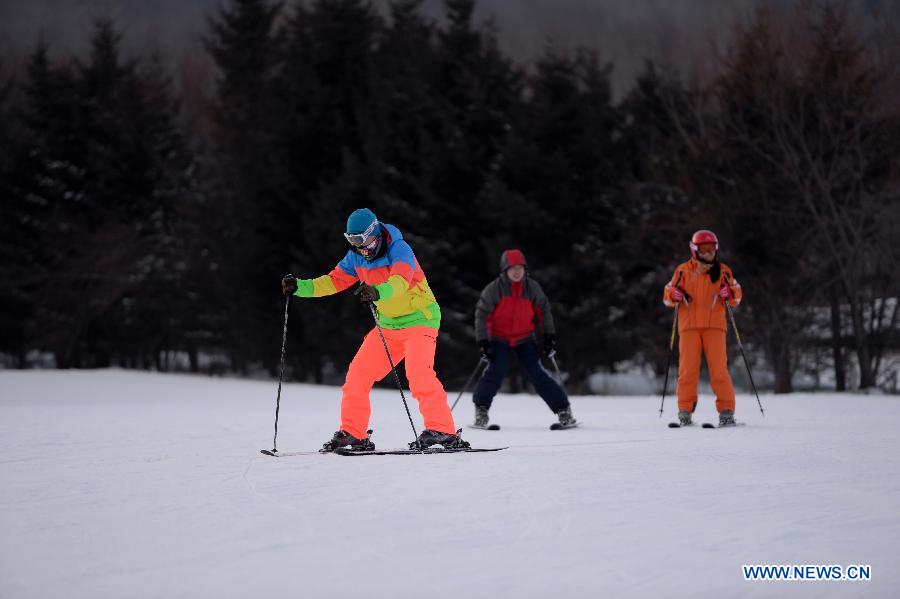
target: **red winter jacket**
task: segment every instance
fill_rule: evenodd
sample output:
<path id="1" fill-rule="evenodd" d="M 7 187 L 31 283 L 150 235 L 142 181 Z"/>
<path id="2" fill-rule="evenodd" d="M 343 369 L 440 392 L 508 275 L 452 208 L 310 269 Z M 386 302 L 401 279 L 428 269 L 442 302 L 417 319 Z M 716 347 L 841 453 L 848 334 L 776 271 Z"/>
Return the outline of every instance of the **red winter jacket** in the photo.
<path id="1" fill-rule="evenodd" d="M 484 288 L 477 304 L 475 321 L 476 341 L 488 339 L 503 339 L 511 345 L 516 345 L 530 339 L 535 329 L 535 319 L 540 324 L 544 334 L 555 334 L 555 327 L 549 302 L 540 285 L 526 275 L 520 283 L 512 283 L 506 274 L 506 268 L 518 264 L 525 265 L 524 256 L 517 250 L 509 250 L 503 254 L 501 262 L 501 275 Z"/>

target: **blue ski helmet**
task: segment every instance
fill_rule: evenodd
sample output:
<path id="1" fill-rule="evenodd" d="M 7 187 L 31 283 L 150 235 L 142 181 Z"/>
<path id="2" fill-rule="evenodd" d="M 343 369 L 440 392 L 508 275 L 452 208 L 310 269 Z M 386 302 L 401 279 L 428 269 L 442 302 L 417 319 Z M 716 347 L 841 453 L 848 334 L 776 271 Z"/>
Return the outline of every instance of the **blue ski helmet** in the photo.
<path id="1" fill-rule="evenodd" d="M 373 224 L 378 222 L 376 216 L 373 211 L 367 208 L 360 208 L 352 212 L 348 218 L 346 228 L 346 233 L 350 235 L 365 233 Z M 373 234 L 370 230 L 369 235 Z"/>
<path id="2" fill-rule="evenodd" d="M 368 260 L 374 259 L 381 248 L 382 243 L 381 226 L 375 214 L 369 208 L 361 208 L 352 212 L 348 219 L 344 236 L 358 254 Z"/>

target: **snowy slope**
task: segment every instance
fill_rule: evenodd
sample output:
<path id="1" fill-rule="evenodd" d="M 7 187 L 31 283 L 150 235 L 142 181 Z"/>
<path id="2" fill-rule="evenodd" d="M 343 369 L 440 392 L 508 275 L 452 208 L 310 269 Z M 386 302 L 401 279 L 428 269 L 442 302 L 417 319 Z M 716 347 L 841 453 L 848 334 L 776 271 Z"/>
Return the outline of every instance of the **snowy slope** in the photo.
<path id="1" fill-rule="evenodd" d="M 738 416 L 749 425 L 735 430 L 666 429 L 675 406 L 671 398 L 660 421 L 657 397 L 575 398 L 573 405 L 582 429 L 548 432 L 552 415 L 538 398 L 529 395 L 499 396 L 491 415 L 502 432 L 464 431 L 475 446 L 510 445 L 509 451 L 485 454 L 345 458 L 315 455 L 275 459 L 261 455 L 258 449 L 271 447 L 276 383 L 114 371 L 0 371 L 0 594 L 1 598 L 250 597 L 517 597 L 898 597 L 900 541 L 900 397 L 843 395 L 763 396 L 767 417 L 762 420 L 753 397 L 738 397 Z M 316 449 L 338 424 L 339 389 L 290 384 L 283 389 L 279 443 L 281 450 Z M 871 564 L 871 582 L 746 582 L 740 570 L 742 564 Z M 373 438 L 379 447 L 401 446 L 413 437 L 397 393 L 374 392 Z M 700 397 L 700 420 L 713 418 L 712 398 Z M 471 404 L 465 399 L 456 410 L 461 424 L 471 419 Z"/>

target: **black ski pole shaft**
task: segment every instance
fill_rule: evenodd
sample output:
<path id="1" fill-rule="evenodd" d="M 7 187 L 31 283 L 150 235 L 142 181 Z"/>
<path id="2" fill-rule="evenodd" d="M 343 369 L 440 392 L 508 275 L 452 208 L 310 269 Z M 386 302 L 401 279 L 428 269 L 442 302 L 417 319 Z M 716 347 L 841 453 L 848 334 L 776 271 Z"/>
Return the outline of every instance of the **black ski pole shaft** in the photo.
<path id="1" fill-rule="evenodd" d="M 677 329 L 677 325 L 679 306 L 676 305 L 670 339 L 670 347 L 667 360 L 664 382 L 664 386 L 662 391 L 661 404 L 659 412 L 660 418 L 662 417 L 664 406 L 664 401 L 667 389 L 668 379 L 672 356 L 674 352 L 674 343 Z"/>
<path id="2" fill-rule="evenodd" d="M 377 329 L 381 338 L 394 378 L 402 399 L 404 407 L 414 434 L 415 442 L 418 445 L 418 434 L 415 428 L 407 402 L 402 387 L 401 382 L 391 355 L 378 319 L 377 313 L 373 302 L 368 302 L 369 307 Z"/>
<path id="3" fill-rule="evenodd" d="M 451 407 L 451 412 L 452 412 L 462 396 L 468 389 L 479 369 L 484 363 L 490 363 L 485 356 L 481 356 L 475 368 L 467 380 L 463 388 L 458 395 Z"/>
<path id="4" fill-rule="evenodd" d="M 749 379 L 760 409 L 762 415 L 765 416 L 765 414 L 754 382 L 749 364 L 745 354 L 740 336 L 736 323 L 732 307 L 726 300 L 725 304 L 729 314 L 732 326 L 735 332 L 735 334 L 740 351 L 747 370 Z"/>
<path id="5" fill-rule="evenodd" d="M 274 429 L 273 446 L 272 453 L 277 452 L 278 419 L 280 408 L 280 397 L 284 372 L 286 345 L 286 338 L 288 323 L 290 295 L 288 295 L 285 302 L 284 319 L 281 353 L 281 358 L 279 379 L 276 403 L 275 424 Z"/>
<path id="6" fill-rule="evenodd" d="M 674 310 L 675 311 L 670 339 L 670 345 L 666 367 L 659 414 L 661 419 L 663 413 L 665 396 L 667 390 L 668 378 L 672 356 L 674 352 L 674 345 L 677 329 L 678 314 L 680 309 L 680 305 L 676 303 Z M 683 272 L 679 272 L 678 277 L 674 284 L 675 288 L 680 289 L 678 286 L 683 276 Z M 684 301 L 690 302 L 689 296 L 685 293 Z"/>

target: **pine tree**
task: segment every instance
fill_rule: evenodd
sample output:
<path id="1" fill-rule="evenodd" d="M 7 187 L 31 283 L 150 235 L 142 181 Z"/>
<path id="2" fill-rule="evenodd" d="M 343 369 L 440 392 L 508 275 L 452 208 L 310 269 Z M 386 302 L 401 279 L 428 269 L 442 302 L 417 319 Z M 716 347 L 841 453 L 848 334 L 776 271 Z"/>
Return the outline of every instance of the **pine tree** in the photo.
<path id="1" fill-rule="evenodd" d="M 0 63 L 0 252 L 4 257 L 0 267 L 0 351 L 12 358 L 11 363 L 24 368 L 27 348 L 27 325 L 32 316 L 32 298 L 28 290 L 28 273 L 36 264 L 36 257 L 39 247 L 35 240 L 40 224 L 31 218 L 37 213 L 16 192 L 16 147 L 20 133 L 17 129 L 10 99 L 13 81 L 7 79 L 3 63 Z"/>
<path id="2" fill-rule="evenodd" d="M 433 288 L 442 308 L 442 328 L 447 334 L 441 338 L 441 354 L 447 356 L 441 374 L 461 383 L 468 373 L 474 349 L 474 308 L 482 288 L 494 278 L 500 248 L 496 245 L 507 225 L 490 219 L 490 206 L 499 190 L 498 175 L 516 125 L 515 120 L 521 101 L 523 75 L 499 49 L 493 23 L 477 25 L 473 22 L 474 2 L 467 0 L 448 0 L 445 4 L 446 25 L 438 30 L 432 50 L 405 61 L 420 61 L 428 94 L 416 103 L 417 134 L 414 138 L 416 155 L 403 148 L 405 155 L 396 162 L 406 165 L 395 171 L 415 173 L 411 186 L 400 187 L 393 185 L 390 195 L 405 199 L 415 207 L 407 228 Z"/>
<path id="3" fill-rule="evenodd" d="M 630 353 L 626 331 L 620 322 L 617 295 L 621 290 L 615 257 L 620 234 L 617 213 L 621 169 L 615 159 L 615 139 L 620 129 L 619 116 L 611 101 L 608 66 L 601 65 L 593 54 L 581 51 L 570 54 L 550 47 L 539 61 L 528 82 L 528 95 L 500 175 L 505 191 L 492 211 L 497 222 L 504 222 L 510 234 L 506 243 L 518 245 L 527 253 L 534 277 L 545 287 L 552 302 L 565 363 L 574 380 L 583 381 L 597 364 L 611 366 Z"/>
<path id="4" fill-rule="evenodd" d="M 273 80 L 281 59 L 281 39 L 276 24 L 282 6 L 259 0 L 236 0 L 210 21 L 210 31 L 205 44 L 217 67 L 218 77 L 212 110 L 215 126 L 210 176 L 214 184 L 210 186 L 209 231 L 215 231 L 207 258 L 216 274 L 213 284 L 214 310 L 221 311 L 222 333 L 232 367 L 244 372 L 260 360 L 271 368 L 277 363 L 278 305 L 279 277 L 285 273 L 274 263 L 269 249 L 272 244 L 284 246 L 289 240 L 269 237 L 264 229 L 265 221 L 284 217 L 270 203 L 279 193 L 277 170 L 274 163 L 276 129 L 280 126 L 273 105 Z"/>
<path id="5" fill-rule="evenodd" d="M 120 350 L 132 359 L 149 360 L 159 371 L 171 368 L 164 356 L 175 350 L 186 349 L 192 358 L 191 365 L 196 370 L 197 338 L 207 336 L 214 330 L 203 307 L 208 305 L 210 298 L 204 286 L 195 280 L 204 276 L 206 264 L 191 260 L 196 237 L 200 237 L 201 184 L 196 180 L 197 162 L 176 122 L 180 104 L 173 98 L 170 82 L 157 59 L 135 72 L 134 104 L 130 128 L 138 139 L 146 162 L 142 165 L 148 186 L 146 196 L 141 198 L 140 216 L 133 228 L 141 247 L 139 263 L 132 269 L 131 286 L 127 299 L 118 305 L 115 321 L 119 322 Z"/>
<path id="6" fill-rule="evenodd" d="M 159 78 L 143 84 L 136 63 L 122 63 L 119 51 L 119 36 L 109 22 L 100 21 L 96 26 L 89 59 L 72 67 L 50 65 L 45 46 L 40 45 L 32 57 L 21 116 L 22 132 L 16 151 L 16 173 L 12 184 L 19 234 L 23 239 L 19 264 L 27 270 L 22 289 L 32 301 L 32 315 L 26 320 L 31 347 L 54 352 L 58 366 L 106 366 L 116 361 L 148 367 L 161 365 L 157 357 L 163 349 L 174 349 L 179 344 L 170 312 L 162 313 L 161 306 L 169 306 L 180 290 L 162 283 L 177 261 L 178 251 L 171 248 L 176 204 L 189 193 L 181 181 L 190 159 L 172 120 L 173 105 L 163 82 Z"/>
<path id="7" fill-rule="evenodd" d="M 355 207 L 368 206 L 379 212 L 378 193 L 370 177 L 371 168 L 364 147 L 374 137 L 371 124 L 378 98 L 374 97 L 372 55 L 379 41 L 383 23 L 370 3 L 357 0 L 331 0 L 296 6 L 286 25 L 284 59 L 274 83 L 280 124 L 276 139 L 278 168 L 280 173 L 279 219 L 270 219 L 266 225 L 269 231 L 271 260 L 304 278 L 328 273 L 349 249 L 342 235 L 346 217 Z M 292 356 L 297 377 L 340 382 L 345 367 L 358 346 L 359 332 L 369 326 L 371 318 L 352 298 L 344 297 L 305 302 L 294 320 L 293 339 L 315 340 L 315 351 L 299 352 Z"/>
<path id="8" fill-rule="evenodd" d="M 621 137 L 616 144 L 616 151 L 624 173 L 622 200 L 617 206 L 615 219 L 621 232 L 615 255 L 621 278 L 618 303 L 622 310 L 620 326 L 631 336 L 636 358 L 648 364 L 661 380 L 668 356 L 667 334 L 672 324 L 672 312 L 662 309 L 662 291 L 677 264 L 686 258 L 685 239 L 705 221 L 698 213 L 701 203 L 682 190 L 684 159 L 690 160 L 690 172 L 697 168 L 679 132 L 693 125 L 677 119 L 689 113 L 696 99 L 672 71 L 663 71 L 649 62 L 619 106 L 623 123 Z"/>
<path id="9" fill-rule="evenodd" d="M 83 205 L 86 183 L 84 158 L 83 114 L 75 77 L 70 68 L 50 66 L 47 45 L 40 43 L 29 61 L 22 105 L 18 114 L 22 132 L 15 144 L 9 201 L 16 241 L 11 255 L 17 258 L 9 263 L 14 269 L 11 280 L 19 282 L 14 291 L 29 308 L 20 325 L 33 348 L 54 352 L 59 364 L 64 366 L 70 363 L 74 348 L 66 333 L 81 306 L 61 306 L 55 295 L 58 288 L 78 288 L 77 283 L 61 268 L 67 252 L 78 245 L 77 227 L 71 216 Z"/>

